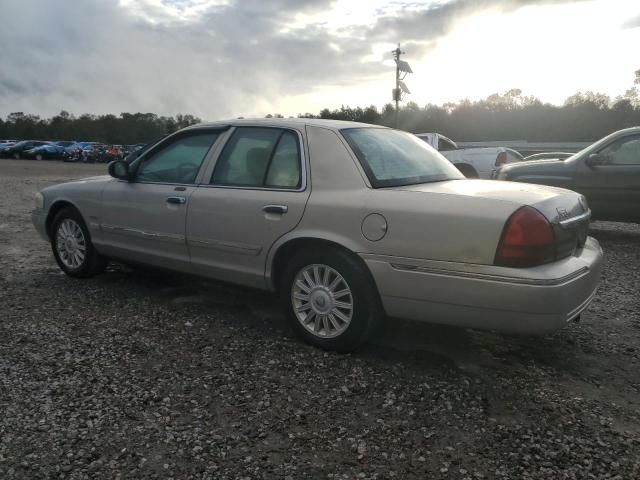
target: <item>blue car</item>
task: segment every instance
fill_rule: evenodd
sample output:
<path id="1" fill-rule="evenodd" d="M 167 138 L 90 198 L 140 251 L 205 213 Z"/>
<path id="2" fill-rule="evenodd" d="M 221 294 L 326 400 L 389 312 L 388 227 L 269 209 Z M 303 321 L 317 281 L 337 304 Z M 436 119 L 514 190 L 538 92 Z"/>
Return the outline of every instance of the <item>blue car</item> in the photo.
<path id="1" fill-rule="evenodd" d="M 41 145 L 23 152 L 22 156 L 25 158 L 29 158 L 38 160 L 49 159 L 61 159 L 65 154 L 66 148 L 76 143 L 72 141 L 56 141 L 45 145 Z"/>
<path id="2" fill-rule="evenodd" d="M 18 159 L 22 158 L 25 151 L 44 145 L 48 145 L 50 143 L 46 141 L 33 141 L 30 140 L 26 141 L 21 141 L 7 147 L 2 148 L 0 152 L 0 157 L 9 158 L 13 158 Z"/>
<path id="3" fill-rule="evenodd" d="M 5 157 L 4 152 L 14 145 L 17 142 L 7 142 L 9 141 L 0 143 L 0 158 L 4 158 Z"/>

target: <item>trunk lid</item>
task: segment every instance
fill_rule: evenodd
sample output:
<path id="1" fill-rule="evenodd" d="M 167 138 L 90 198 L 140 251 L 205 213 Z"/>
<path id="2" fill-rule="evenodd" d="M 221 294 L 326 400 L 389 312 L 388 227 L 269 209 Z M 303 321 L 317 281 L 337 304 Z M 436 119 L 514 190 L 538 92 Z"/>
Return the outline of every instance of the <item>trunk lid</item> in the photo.
<path id="1" fill-rule="evenodd" d="M 544 215 L 553 227 L 557 249 L 557 260 L 571 255 L 584 246 L 587 236 L 590 217 L 590 211 L 584 196 L 570 190 L 555 187 L 515 182 L 508 182 L 485 180 L 455 180 L 435 183 L 403 186 L 397 188 L 406 191 L 424 192 L 457 195 L 514 203 L 514 211 L 525 205 L 533 207 Z"/>

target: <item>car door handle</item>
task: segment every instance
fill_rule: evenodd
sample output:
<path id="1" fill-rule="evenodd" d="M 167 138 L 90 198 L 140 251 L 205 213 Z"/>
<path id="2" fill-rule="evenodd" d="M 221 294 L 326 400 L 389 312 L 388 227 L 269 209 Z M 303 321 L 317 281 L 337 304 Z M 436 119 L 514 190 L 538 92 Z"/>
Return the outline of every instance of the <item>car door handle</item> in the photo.
<path id="1" fill-rule="evenodd" d="M 262 210 L 266 213 L 282 214 L 286 214 L 288 211 L 288 206 L 284 205 L 265 205 Z"/>
<path id="2" fill-rule="evenodd" d="M 167 197 L 166 202 L 170 204 L 185 204 L 186 202 L 186 198 L 181 196 L 171 196 Z"/>

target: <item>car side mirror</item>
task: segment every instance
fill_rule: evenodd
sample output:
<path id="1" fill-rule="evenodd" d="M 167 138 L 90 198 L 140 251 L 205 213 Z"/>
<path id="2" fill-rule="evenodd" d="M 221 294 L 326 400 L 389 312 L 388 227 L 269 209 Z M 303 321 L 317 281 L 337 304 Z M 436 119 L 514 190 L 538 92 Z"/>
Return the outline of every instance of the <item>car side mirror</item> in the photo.
<path id="1" fill-rule="evenodd" d="M 601 154 L 594 153 L 596 154 L 591 154 L 586 160 L 586 164 L 590 167 L 592 167 L 603 164 L 605 159 L 604 158 Z"/>
<path id="2" fill-rule="evenodd" d="M 109 175 L 117 179 L 128 181 L 131 181 L 131 174 L 128 163 L 122 160 L 116 160 L 109 163 L 108 167 L 108 171 Z"/>

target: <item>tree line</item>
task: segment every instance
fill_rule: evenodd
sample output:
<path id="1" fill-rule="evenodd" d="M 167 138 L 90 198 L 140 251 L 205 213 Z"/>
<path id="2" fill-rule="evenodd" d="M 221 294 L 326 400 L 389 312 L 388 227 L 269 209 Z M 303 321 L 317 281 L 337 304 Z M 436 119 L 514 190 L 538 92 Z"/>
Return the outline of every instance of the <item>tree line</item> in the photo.
<path id="1" fill-rule="evenodd" d="M 520 90 L 514 89 L 501 94 L 494 94 L 485 99 L 477 101 L 464 100 L 457 103 L 420 106 L 413 102 L 409 102 L 397 112 L 392 104 L 387 104 L 379 111 L 374 105 L 366 108 L 342 107 L 334 110 L 324 109 L 317 115 L 303 114 L 308 117 L 355 121 L 395 127 L 415 133 L 437 132 L 459 141 L 523 140 L 545 142 L 587 142 L 594 141 L 619 129 L 640 125 L 640 97 L 637 87 L 612 101 L 608 96 L 592 92 L 578 93 L 568 98 L 562 106 L 545 103 L 534 97 L 522 95 Z"/>
<path id="2" fill-rule="evenodd" d="M 420 106 L 413 102 L 406 103 L 397 113 L 391 103 L 381 109 L 371 106 L 364 108 L 343 106 L 335 110 L 324 109 L 317 114 L 308 113 L 297 115 L 302 118 L 318 118 L 354 121 L 395 127 L 415 133 L 438 132 L 458 141 L 476 141 L 509 140 L 587 142 L 593 141 L 619 129 L 640 125 L 640 70 L 635 86 L 614 100 L 605 95 L 592 92 L 580 92 L 568 98 L 562 106 L 544 103 L 535 97 L 523 95 L 518 88 L 502 93 L 497 93 L 478 101 L 463 100 L 457 103 Z M 54 140 L 58 139 L 96 141 L 115 144 L 145 143 L 182 128 L 202 121 L 193 115 L 161 116 L 150 113 L 122 113 L 118 116 L 84 114 L 77 117 L 63 110 L 59 115 L 44 119 L 36 115 L 19 112 L 9 114 L 5 119 L 0 118 L 0 138 Z M 283 116 L 268 114 L 267 118 Z"/>
<path id="3" fill-rule="evenodd" d="M 0 118 L 0 139 L 72 140 L 83 141 L 95 141 L 110 144 L 127 144 L 146 143 L 182 128 L 201 122 L 199 118 L 192 115 L 161 116 L 151 113 L 122 113 L 118 116 L 109 114 L 105 115 L 96 115 L 84 114 L 77 117 L 65 111 L 61 111 L 58 115 L 43 119 L 36 115 L 19 112 L 11 113 L 4 119 Z"/>

